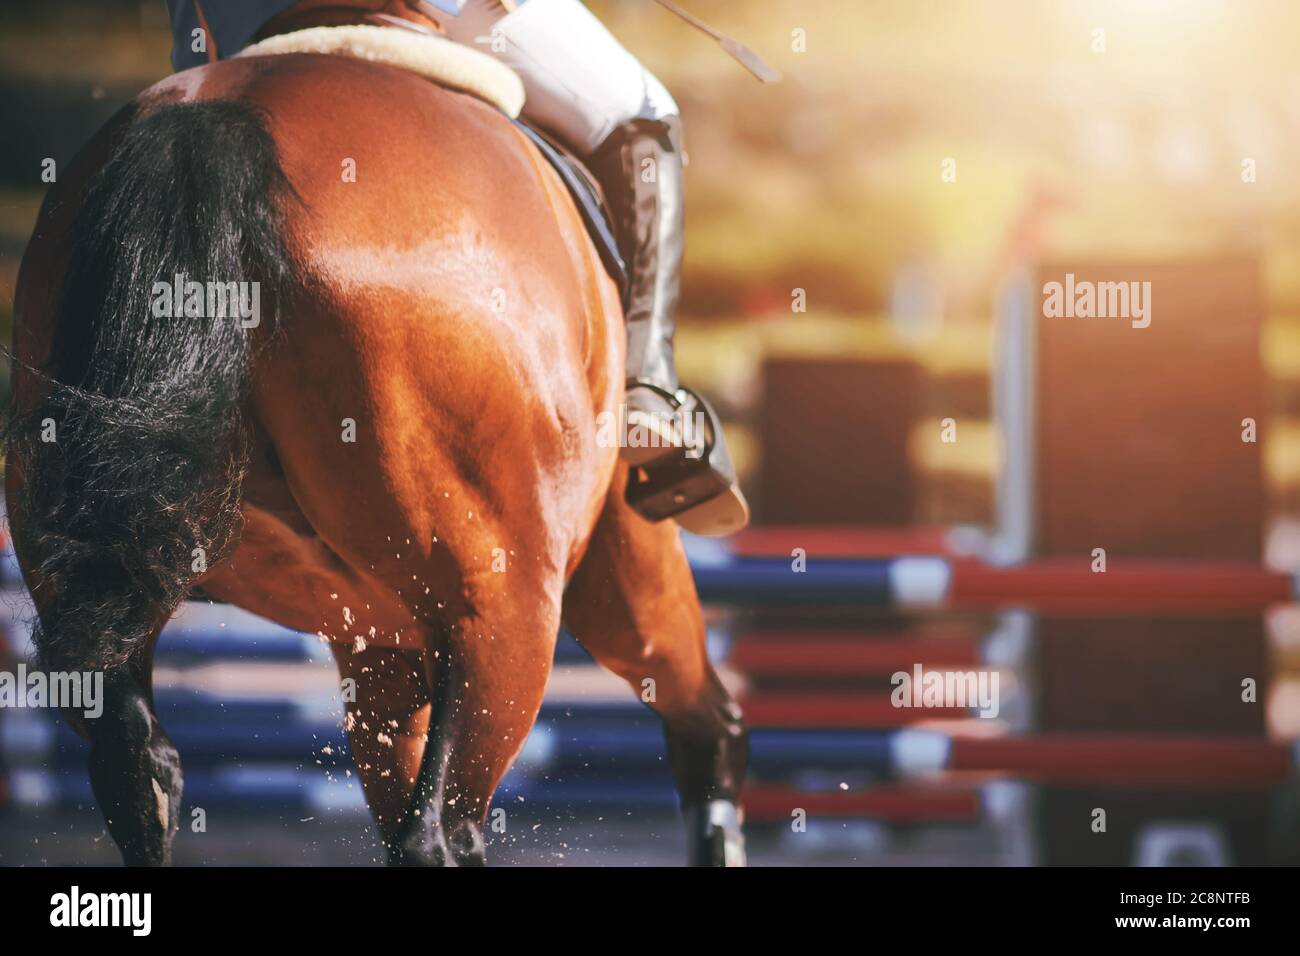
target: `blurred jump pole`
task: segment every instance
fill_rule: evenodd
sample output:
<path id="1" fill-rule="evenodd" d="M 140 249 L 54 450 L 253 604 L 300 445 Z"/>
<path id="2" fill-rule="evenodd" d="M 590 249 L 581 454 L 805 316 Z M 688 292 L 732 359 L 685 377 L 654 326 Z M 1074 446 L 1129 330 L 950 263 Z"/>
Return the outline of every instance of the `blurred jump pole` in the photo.
<path id="1" fill-rule="evenodd" d="M 780 82 L 781 74 L 767 63 L 751 48 L 725 35 L 697 18 L 670 0 L 654 0 L 658 4 L 689 24 L 714 39 L 731 56 L 762 82 L 768 83 Z"/>

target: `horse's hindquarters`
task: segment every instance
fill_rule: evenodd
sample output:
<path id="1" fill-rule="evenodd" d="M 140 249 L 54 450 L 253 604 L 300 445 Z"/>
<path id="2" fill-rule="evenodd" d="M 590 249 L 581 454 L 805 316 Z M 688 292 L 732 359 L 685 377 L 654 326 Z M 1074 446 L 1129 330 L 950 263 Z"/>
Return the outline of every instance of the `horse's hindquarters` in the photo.
<path id="1" fill-rule="evenodd" d="M 280 333 L 255 368 L 253 407 L 275 467 L 252 474 L 249 487 L 282 483 L 308 527 L 350 573 L 404 587 L 400 601 L 410 604 L 411 560 L 425 560 L 424 585 L 453 604 L 499 548 L 507 559 L 567 573 L 590 530 L 614 466 L 616 449 L 597 446 L 597 415 L 613 408 L 621 392 L 622 330 L 618 299 L 564 187 L 530 144 L 494 109 L 395 69 L 343 58 L 292 55 L 216 64 L 211 82 L 187 85 L 187 95 L 239 95 L 265 111 L 287 177 L 304 204 L 288 221 L 288 238 L 310 279 L 305 292 L 278 320 Z M 240 551 L 237 565 L 256 565 L 257 555 Z"/>
<path id="2" fill-rule="evenodd" d="M 613 409 L 622 389 L 622 327 L 617 296 L 562 185 L 523 137 L 491 109 L 394 71 L 346 61 L 282 56 L 287 66 L 258 75 L 246 94 L 267 111 L 287 174 L 310 211 L 290 222 L 290 239 L 313 282 L 281 320 L 280 334 L 258 360 L 252 406 L 267 445 L 248 480 L 247 534 L 233 559 L 205 586 L 246 607 L 313 627 L 334 642 L 343 673 L 358 682 L 348 726 L 364 784 L 394 862 L 470 863 L 482 860 L 481 824 L 493 791 L 531 729 L 547 681 L 565 583 L 601 510 L 618 450 L 597 445 L 597 415 Z M 424 662 L 427 697 L 392 689 L 413 651 Z M 427 733 L 434 744 L 413 750 L 405 744 Z"/>
<path id="3" fill-rule="evenodd" d="M 149 660 L 157 631 L 195 583 L 225 599 L 334 639 L 347 655 L 410 654 L 427 696 L 407 700 L 428 722 L 410 724 L 410 741 L 430 736 L 412 781 L 410 761 L 383 766 L 383 741 L 408 715 L 378 712 L 386 686 L 377 668 L 360 668 L 351 729 L 357 751 L 376 755 L 360 769 L 370 795 L 403 784 L 383 824 L 395 860 L 475 863 L 482 855 L 481 821 L 492 792 L 531 727 L 547 678 L 565 579 L 590 532 L 614 467 L 616 449 L 597 447 L 595 418 L 618 399 L 622 357 L 616 295 L 560 183 L 509 123 L 484 105 L 389 68 L 344 59 L 288 56 L 220 63 L 178 75 L 152 89 L 82 158 L 60 193 L 76 209 L 68 222 L 48 203 L 31 253 L 20 283 L 16 336 L 25 359 L 40 365 L 49 349 L 58 383 L 52 391 L 18 370 L 19 409 L 9 482 L 17 545 L 38 605 L 46 660 L 110 668 L 104 718 L 91 724 L 92 782 L 128 862 L 165 863 L 180 819 L 179 759 L 148 704 Z M 239 291 L 240 310 L 206 308 L 191 287 Z M 58 443 L 38 441 L 46 418 L 55 423 Z"/>

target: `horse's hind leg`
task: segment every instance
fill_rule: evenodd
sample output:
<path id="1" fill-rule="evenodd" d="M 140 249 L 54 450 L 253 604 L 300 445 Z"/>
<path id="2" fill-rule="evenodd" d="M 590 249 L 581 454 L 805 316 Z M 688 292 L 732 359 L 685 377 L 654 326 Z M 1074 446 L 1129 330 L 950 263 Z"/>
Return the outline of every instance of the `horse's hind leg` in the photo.
<path id="1" fill-rule="evenodd" d="M 474 615 L 458 620 L 444 639 L 432 644 L 425 656 L 432 699 L 428 721 L 428 738 L 410 795 L 409 810 L 389 851 L 389 863 L 401 865 L 482 865 L 484 861 L 484 827 L 493 793 L 527 738 L 541 706 L 559 625 L 560 581 L 532 586 L 516 577 L 493 594 L 479 597 Z"/>
<path id="2" fill-rule="evenodd" d="M 412 795 L 429 731 L 430 684 L 421 652 L 373 646 L 357 651 L 349 644 L 332 644 L 341 679 L 352 682 L 352 692 L 346 694 L 346 728 L 354 760 L 365 791 L 367 804 L 378 826 L 385 848 L 390 854 L 399 851 L 399 842 L 410 815 Z"/>
<path id="3" fill-rule="evenodd" d="M 587 551 L 566 592 L 563 611 L 567 626 L 600 663 L 625 679 L 663 719 L 673 772 L 687 822 L 690 862 L 697 865 L 736 865 L 744 862 L 743 843 L 736 807 L 747 763 L 747 738 L 739 707 L 717 677 L 707 657 L 704 624 L 691 573 L 673 523 L 650 524 L 633 512 L 624 500 L 626 469 L 620 469 Z"/>
<path id="4" fill-rule="evenodd" d="M 102 714 L 82 720 L 91 742 L 89 774 L 93 790 L 112 836 L 128 866 L 170 865 L 173 840 L 178 831 L 182 791 L 182 775 L 179 755 L 154 713 L 151 689 L 153 641 L 131 663 L 107 671 L 104 676 Z"/>

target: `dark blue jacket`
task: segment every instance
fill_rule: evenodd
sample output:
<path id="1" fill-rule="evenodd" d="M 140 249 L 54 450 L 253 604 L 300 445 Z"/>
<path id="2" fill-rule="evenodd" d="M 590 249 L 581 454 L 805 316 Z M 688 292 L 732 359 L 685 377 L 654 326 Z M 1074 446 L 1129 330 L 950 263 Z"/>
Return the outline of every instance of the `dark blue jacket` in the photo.
<path id="1" fill-rule="evenodd" d="M 229 57 L 246 46 L 262 25 L 294 4 L 297 0 L 198 0 L 211 33 L 207 43 L 210 52 L 213 39 L 220 57 Z M 199 53 L 193 50 L 194 31 L 200 27 L 196 0 L 167 0 L 173 35 L 172 65 L 178 71 L 209 62 L 208 52 Z M 455 0 L 431 0 L 434 6 L 454 15 L 461 5 Z"/>

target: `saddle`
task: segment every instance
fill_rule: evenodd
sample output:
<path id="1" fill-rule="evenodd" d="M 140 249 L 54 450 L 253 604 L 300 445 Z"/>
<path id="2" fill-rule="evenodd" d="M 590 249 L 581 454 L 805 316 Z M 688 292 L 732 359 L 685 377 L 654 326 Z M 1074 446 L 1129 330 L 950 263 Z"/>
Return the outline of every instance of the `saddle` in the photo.
<path id="1" fill-rule="evenodd" d="M 439 84 L 473 95 L 502 110 L 535 146 L 561 178 L 576 205 L 606 271 L 614 279 L 626 307 L 630 278 L 612 227 L 613 220 L 599 184 L 585 165 L 554 136 L 517 118 L 524 102 L 523 83 L 507 65 L 484 53 L 445 38 L 438 18 L 445 14 L 424 0 L 302 0 L 265 23 L 239 57 L 309 52 L 349 56 L 382 62 L 415 72 Z"/>

